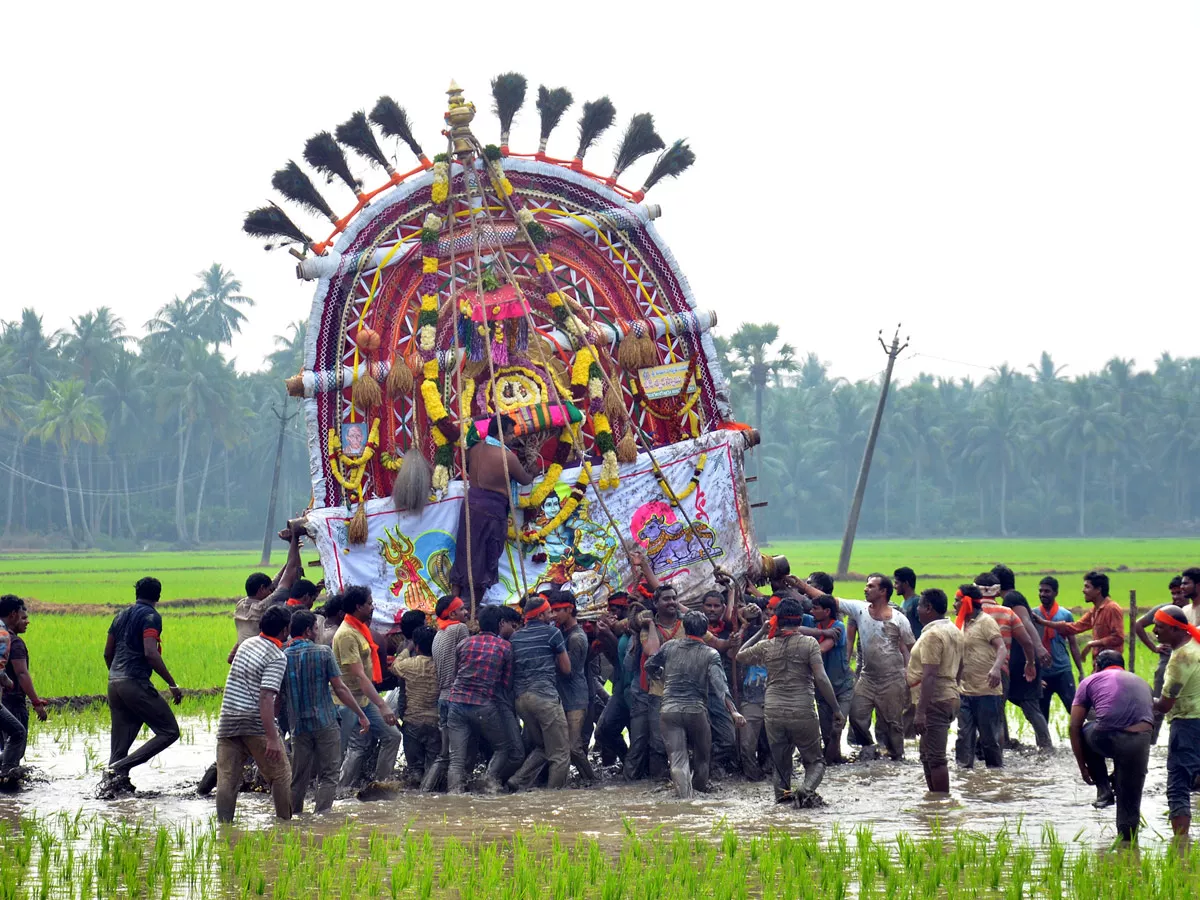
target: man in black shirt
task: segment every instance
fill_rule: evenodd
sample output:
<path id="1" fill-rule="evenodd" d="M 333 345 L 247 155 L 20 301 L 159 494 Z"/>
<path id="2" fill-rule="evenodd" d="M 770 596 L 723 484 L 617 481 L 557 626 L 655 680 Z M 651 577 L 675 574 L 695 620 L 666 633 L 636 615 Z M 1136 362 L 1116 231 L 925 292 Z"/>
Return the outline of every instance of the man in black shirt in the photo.
<path id="1" fill-rule="evenodd" d="M 41 721 L 47 720 L 47 702 L 37 695 L 28 667 L 29 657 L 25 643 L 20 636 L 28 628 L 29 618 L 23 599 L 11 594 L 0 597 L 0 619 L 9 634 L 9 650 L 5 672 L 11 684 L 4 687 L 2 703 L 3 707 L 19 724 L 22 733 L 12 728 L 4 741 L 4 750 L 0 760 L 0 771 L 10 776 L 17 772 L 26 751 L 29 713 L 26 697 Z"/>
<path id="2" fill-rule="evenodd" d="M 118 791 L 133 791 L 128 774 L 133 767 L 148 761 L 176 741 L 180 735 L 179 726 L 170 707 L 150 682 L 151 671 L 156 673 L 168 684 L 175 706 L 180 704 L 183 696 L 161 656 L 162 619 L 155 607 L 161 595 L 161 584 L 157 578 L 145 577 L 135 584 L 136 603 L 118 613 L 109 629 L 104 655 L 109 672 L 108 697 L 112 722 L 111 755 L 101 786 L 101 792 L 112 796 Z M 128 752 L 143 725 L 149 726 L 155 735 L 134 753 Z"/>

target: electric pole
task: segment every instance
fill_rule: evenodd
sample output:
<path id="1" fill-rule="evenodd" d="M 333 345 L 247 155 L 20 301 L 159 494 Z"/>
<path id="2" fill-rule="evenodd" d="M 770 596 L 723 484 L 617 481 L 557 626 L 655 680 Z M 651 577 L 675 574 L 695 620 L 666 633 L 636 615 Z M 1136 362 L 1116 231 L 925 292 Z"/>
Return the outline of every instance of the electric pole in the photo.
<path id="1" fill-rule="evenodd" d="M 868 480 L 869 471 L 888 395 L 894 364 L 900 352 L 907 348 L 909 337 L 902 346 L 899 341 L 899 323 L 890 347 L 882 340 L 882 330 L 880 330 L 878 340 L 888 357 L 888 360 L 882 382 L 880 395 L 868 437 L 861 466 L 858 476 L 852 505 L 848 518 L 836 572 L 839 577 L 847 572 L 862 504 Z"/>
<path id="2" fill-rule="evenodd" d="M 263 545 L 260 566 L 267 566 L 270 562 L 274 520 L 276 514 L 277 494 L 280 476 L 286 425 L 295 417 L 296 413 L 284 416 L 276 407 L 272 407 L 273 414 L 279 419 L 280 425 L 276 449 L 273 473 L 266 520 Z M 284 399 L 284 410 L 286 411 L 287 399 Z"/>

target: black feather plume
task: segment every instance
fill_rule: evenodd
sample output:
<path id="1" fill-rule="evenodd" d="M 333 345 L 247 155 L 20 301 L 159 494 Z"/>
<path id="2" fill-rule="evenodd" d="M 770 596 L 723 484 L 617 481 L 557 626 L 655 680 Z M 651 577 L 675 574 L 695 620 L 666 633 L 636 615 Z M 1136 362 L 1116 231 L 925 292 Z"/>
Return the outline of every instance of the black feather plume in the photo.
<path id="1" fill-rule="evenodd" d="M 325 174 L 330 182 L 336 176 L 342 179 L 350 189 L 357 194 L 362 184 L 355 179 L 350 170 L 343 152 L 331 134 L 326 130 L 315 135 L 306 142 L 303 155 L 308 163 Z"/>
<path id="2" fill-rule="evenodd" d="M 579 131 L 580 143 L 575 155 L 577 159 L 581 159 L 599 136 L 614 123 L 616 112 L 615 107 L 608 97 L 604 96 L 597 100 L 585 102 L 579 122 Z"/>
<path id="3" fill-rule="evenodd" d="M 248 213 L 244 219 L 243 230 L 253 237 L 282 238 L 288 243 L 295 242 L 308 245 L 312 243 L 312 239 L 299 229 L 277 205 L 272 203 Z"/>
<path id="4" fill-rule="evenodd" d="M 272 186 L 284 196 L 319 215 L 323 215 L 336 222 L 336 218 L 330 206 L 320 194 L 304 171 L 294 161 L 290 160 L 285 167 L 275 172 L 272 178 Z"/>
<path id="5" fill-rule="evenodd" d="M 677 177 L 695 162 L 695 154 L 682 139 L 677 140 L 658 157 L 641 190 L 643 194 L 665 177 Z"/>
<path id="6" fill-rule="evenodd" d="M 354 113 L 350 118 L 335 129 L 335 135 L 338 142 L 351 148 L 361 156 L 385 169 L 390 174 L 394 171 L 387 158 L 379 146 L 364 111 L 360 110 Z"/>
<path id="7" fill-rule="evenodd" d="M 549 137 L 551 133 L 561 120 L 563 115 L 573 102 L 573 98 L 570 92 L 565 88 L 557 88 L 550 90 L 543 85 L 538 88 L 538 97 L 536 104 L 540 117 L 540 145 L 539 152 L 544 152 Z"/>
<path id="8" fill-rule="evenodd" d="M 615 155 L 615 166 L 612 177 L 616 177 L 638 159 L 650 153 L 664 149 L 665 143 L 655 129 L 652 115 L 647 113 L 633 115 L 628 125 Z"/>
<path id="9" fill-rule="evenodd" d="M 370 114 L 370 120 L 380 127 L 385 136 L 399 139 L 406 143 L 417 158 L 424 158 L 423 150 L 414 137 L 409 119 L 404 109 L 391 98 L 385 95 L 380 97 Z"/>
<path id="10" fill-rule="evenodd" d="M 492 80 L 491 85 L 494 101 L 493 110 L 499 119 L 501 127 L 501 145 L 507 145 L 512 123 L 517 113 L 523 105 L 526 93 L 527 79 L 519 73 L 510 72 L 499 75 Z"/>

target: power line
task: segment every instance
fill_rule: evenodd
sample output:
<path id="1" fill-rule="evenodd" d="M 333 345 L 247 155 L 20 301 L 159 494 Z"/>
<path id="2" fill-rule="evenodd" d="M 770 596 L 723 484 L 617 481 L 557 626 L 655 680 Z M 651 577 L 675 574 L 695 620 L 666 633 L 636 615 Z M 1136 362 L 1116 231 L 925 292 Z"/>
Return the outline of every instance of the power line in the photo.
<path id="1" fill-rule="evenodd" d="M 143 487 L 127 491 L 119 490 L 107 490 L 77 489 L 68 487 L 68 493 L 79 494 L 85 494 L 90 496 L 107 497 L 155 493 L 176 487 L 177 479 L 169 482 L 164 482 L 157 486 Z M 57 491 L 63 491 L 62 484 L 46 482 L 27 474 L 0 461 L 0 470 L 4 471 L 27 482 L 51 488 Z M 183 481 L 187 484 L 203 476 L 203 472 L 197 472 L 185 477 Z"/>

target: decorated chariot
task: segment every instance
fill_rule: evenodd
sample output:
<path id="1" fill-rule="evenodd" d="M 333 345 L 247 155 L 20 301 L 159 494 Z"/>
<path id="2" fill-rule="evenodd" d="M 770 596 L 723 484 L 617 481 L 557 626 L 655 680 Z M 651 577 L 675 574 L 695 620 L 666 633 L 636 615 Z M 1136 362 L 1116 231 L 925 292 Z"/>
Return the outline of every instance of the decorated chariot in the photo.
<path id="1" fill-rule="evenodd" d="M 450 566 L 472 547 L 455 545 L 456 527 L 467 484 L 466 451 L 501 413 L 516 422 L 514 449 L 536 480 L 517 497 L 497 583 L 482 602 L 510 602 L 546 584 L 569 586 L 585 608 L 597 608 L 629 578 L 632 549 L 640 548 L 660 580 L 675 584 L 684 599 L 695 599 L 713 584 L 714 570 L 756 574 L 763 567 L 752 528 L 743 459 L 758 435 L 735 421 L 710 331 L 716 315 L 698 308 L 685 276 L 653 225 L 661 210 L 643 199 L 653 185 L 686 169 L 695 157 L 683 140 L 666 147 L 648 113 L 630 118 L 609 175 L 585 169 L 585 154 L 616 118 L 608 97 L 583 104 L 576 152 L 564 160 L 547 155 L 548 140 L 573 100 L 567 90 L 539 88 L 540 144 L 535 154 L 516 153 L 508 147 L 509 129 L 526 96 L 526 79 L 511 72 L 492 81 L 500 144 L 483 145 L 471 130 L 476 108 L 453 83 L 448 92 L 444 153 L 427 158 L 402 108 L 388 97 L 307 143 L 303 157 L 313 168 L 354 192 L 354 209 L 339 217 L 295 161 L 276 172 L 272 184 L 283 196 L 333 223 L 329 238 L 315 241 L 274 203 L 247 214 L 245 231 L 285 246 L 298 258 L 298 276 L 316 283 L 302 371 L 287 381 L 290 394 L 304 399 L 313 495 L 308 520 L 330 589 L 365 583 L 374 589 L 376 625 L 391 625 L 407 609 L 431 610 L 437 597 L 450 591 Z M 403 173 L 382 150 L 372 126 L 411 148 L 417 163 Z M 368 192 L 355 178 L 343 148 L 385 172 L 384 184 Z M 639 190 L 619 183 L 633 163 L 658 152 Z"/>

